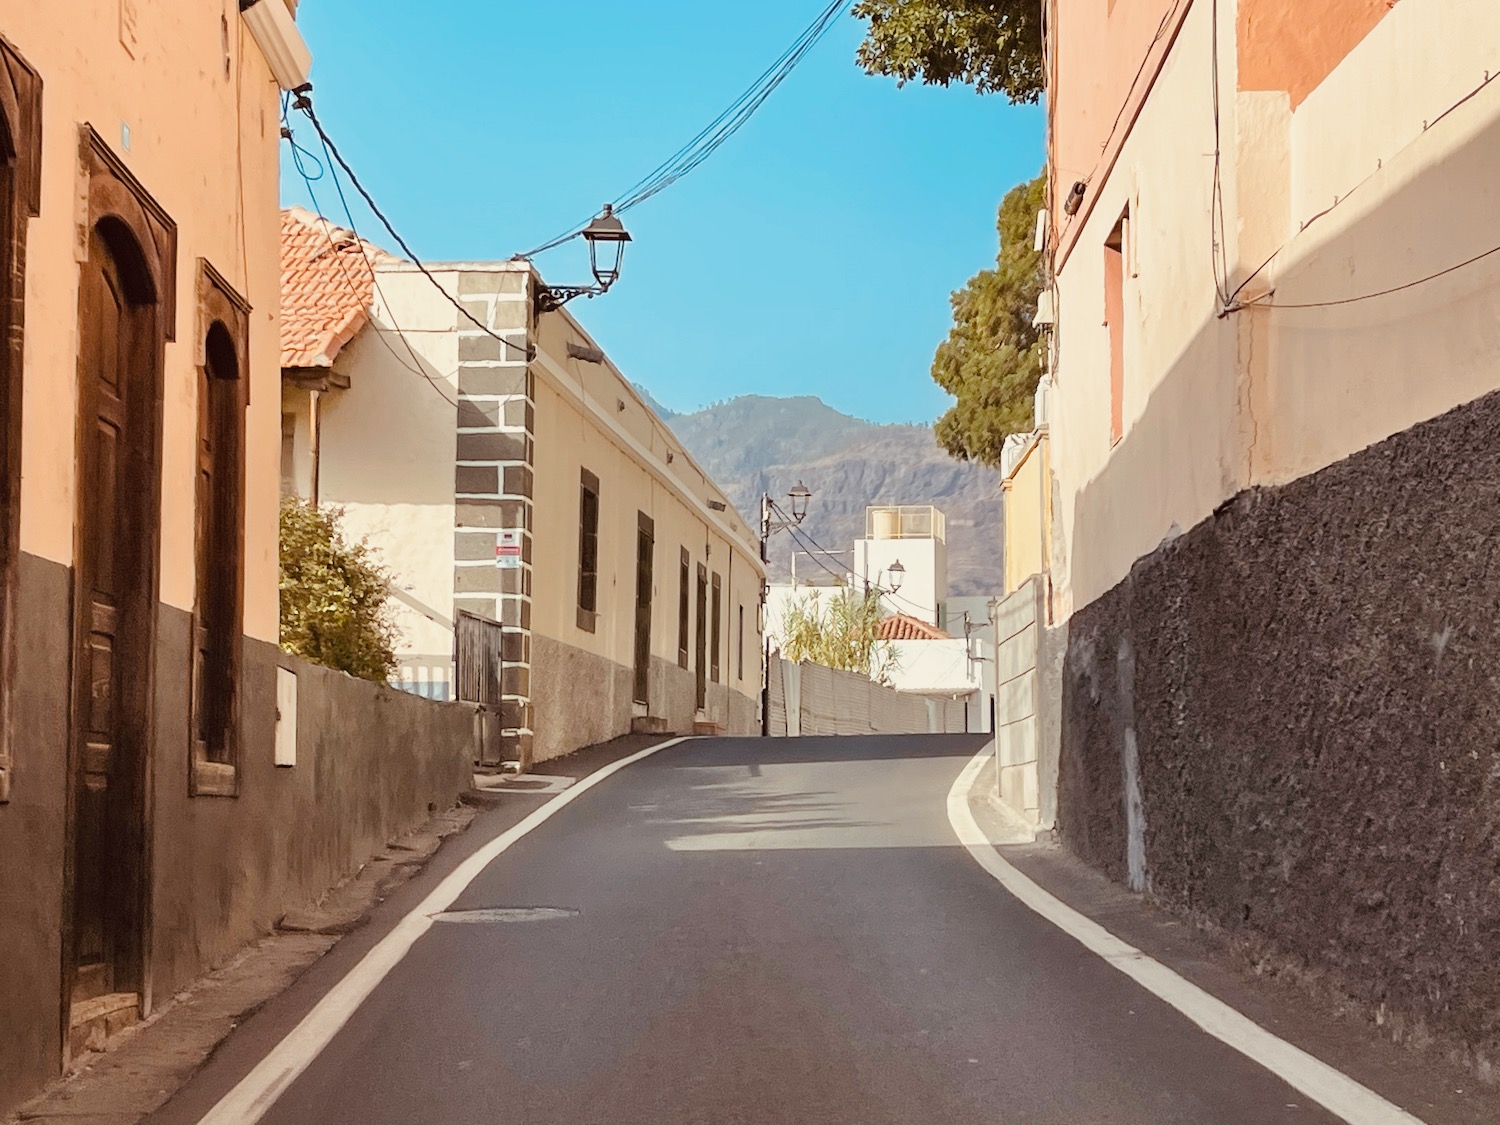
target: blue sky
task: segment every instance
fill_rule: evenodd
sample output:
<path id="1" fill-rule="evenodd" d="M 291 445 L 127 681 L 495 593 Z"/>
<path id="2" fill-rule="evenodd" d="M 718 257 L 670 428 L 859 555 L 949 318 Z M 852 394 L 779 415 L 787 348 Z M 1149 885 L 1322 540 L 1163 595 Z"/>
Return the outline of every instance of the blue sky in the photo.
<path id="1" fill-rule="evenodd" d="M 676 411 L 744 394 L 816 394 L 838 409 L 878 421 L 931 421 L 949 402 L 928 376 L 932 352 L 949 328 L 949 293 L 994 259 L 994 212 L 1004 192 L 1042 167 L 1042 114 L 964 89 L 928 89 L 865 76 L 852 61 L 863 24 L 846 16 L 741 132 L 693 174 L 625 216 L 634 237 L 618 287 L 601 299 L 569 306 L 627 374 Z M 314 52 L 315 101 L 321 118 L 375 198 L 419 254 L 432 260 L 506 258 L 582 221 L 688 141 L 785 50 L 822 7 L 820 0 L 759 0 L 755 3 L 474 0 L 308 0 L 298 17 Z M 587 278 L 586 251 L 575 241 L 536 259 L 554 285 Z M 290 161 L 284 161 L 283 198 L 307 205 L 307 191 Z M 324 210 L 343 221 L 327 180 L 315 186 Z M 386 245 L 365 211 L 354 211 L 362 234 Z M 297 139 L 316 147 L 305 122 Z"/>

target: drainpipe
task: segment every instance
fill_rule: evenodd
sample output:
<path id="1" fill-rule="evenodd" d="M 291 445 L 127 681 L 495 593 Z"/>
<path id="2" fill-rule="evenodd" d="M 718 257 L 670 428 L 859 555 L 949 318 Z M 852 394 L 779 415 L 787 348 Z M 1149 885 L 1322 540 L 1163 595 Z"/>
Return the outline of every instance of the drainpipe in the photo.
<path id="1" fill-rule="evenodd" d="M 314 389 L 309 392 L 310 432 L 309 440 L 311 468 L 310 475 L 310 495 L 312 504 L 316 508 L 320 502 L 320 447 L 321 413 L 320 405 L 321 391 Z"/>

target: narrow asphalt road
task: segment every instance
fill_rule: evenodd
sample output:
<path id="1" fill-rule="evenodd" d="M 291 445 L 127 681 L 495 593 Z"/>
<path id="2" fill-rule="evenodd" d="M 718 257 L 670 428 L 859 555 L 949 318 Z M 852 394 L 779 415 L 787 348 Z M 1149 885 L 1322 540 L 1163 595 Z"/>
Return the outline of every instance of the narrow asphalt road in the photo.
<path id="1" fill-rule="evenodd" d="M 945 812 L 948 790 L 979 745 L 973 738 L 706 739 L 680 744 L 626 768 L 563 809 L 490 864 L 453 905 L 454 920 L 434 924 L 264 1116 L 267 1125 L 703 1125 L 1030 1123 L 1041 1125 L 1273 1125 L 1336 1120 L 1274 1077 L 1204 1032 L 1009 896 L 957 842 Z M 171 1122 L 218 1092 L 191 1086 L 159 1116 Z M 548 910 L 489 918 L 462 911 Z M 197 1083 L 228 1082 L 210 1066 Z"/>

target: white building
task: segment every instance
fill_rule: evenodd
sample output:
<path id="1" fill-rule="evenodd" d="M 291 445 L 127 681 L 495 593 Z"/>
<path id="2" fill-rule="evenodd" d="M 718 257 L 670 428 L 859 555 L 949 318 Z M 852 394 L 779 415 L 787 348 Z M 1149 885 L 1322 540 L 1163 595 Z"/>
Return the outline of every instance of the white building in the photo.
<path id="1" fill-rule="evenodd" d="M 884 506 L 867 508 L 866 536 L 854 542 L 852 569 L 861 587 L 886 591 L 881 599 L 889 612 L 909 615 L 935 626 L 940 624 L 941 608 L 947 594 L 947 554 L 944 513 L 931 505 L 919 506 Z"/>

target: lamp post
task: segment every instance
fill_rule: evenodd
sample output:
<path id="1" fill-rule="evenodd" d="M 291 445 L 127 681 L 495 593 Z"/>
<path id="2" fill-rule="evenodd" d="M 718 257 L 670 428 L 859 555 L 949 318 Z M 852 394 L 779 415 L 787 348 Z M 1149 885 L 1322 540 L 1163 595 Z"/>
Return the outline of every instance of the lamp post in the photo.
<path id="1" fill-rule="evenodd" d="M 876 581 L 874 585 L 877 596 L 886 594 L 895 595 L 902 587 L 906 570 L 898 558 L 891 566 L 877 571 Z M 871 588 L 866 571 L 864 581 L 865 597 L 869 597 L 871 593 Z M 884 587 L 881 583 L 881 576 L 886 576 L 889 585 Z"/>
<path id="2" fill-rule="evenodd" d="M 898 593 L 904 583 L 905 569 L 898 558 L 885 572 L 890 583 L 889 591 L 892 595 Z"/>
<path id="3" fill-rule="evenodd" d="M 606 203 L 600 215 L 590 222 L 581 233 L 589 246 L 590 264 L 595 283 L 591 286 L 545 286 L 538 289 L 536 300 L 538 312 L 554 311 L 579 296 L 593 297 L 607 293 L 620 276 L 625 247 L 632 239 L 613 209 L 613 205 Z"/>
<path id="4" fill-rule="evenodd" d="M 787 494 L 791 509 L 790 516 L 782 513 L 769 494 L 764 492 L 761 499 L 760 554 L 763 563 L 769 564 L 769 539 L 775 533 L 801 524 L 805 518 L 812 493 L 800 479 Z M 769 607 L 769 575 L 763 582 L 761 605 L 762 613 L 762 627 L 764 631 L 762 686 L 762 736 L 770 736 L 769 704 L 770 662 Z"/>

